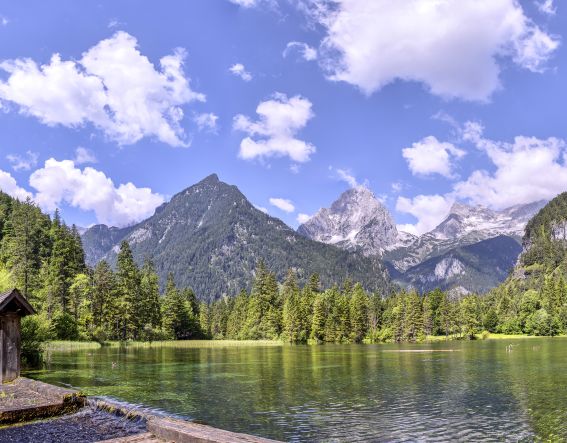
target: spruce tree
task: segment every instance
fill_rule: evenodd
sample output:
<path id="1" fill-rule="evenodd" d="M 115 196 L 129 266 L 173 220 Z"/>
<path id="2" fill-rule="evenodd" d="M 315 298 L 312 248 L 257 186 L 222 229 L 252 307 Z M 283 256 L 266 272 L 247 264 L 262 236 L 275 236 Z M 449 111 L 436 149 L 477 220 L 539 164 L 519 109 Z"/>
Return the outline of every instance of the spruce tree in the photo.
<path id="1" fill-rule="evenodd" d="M 369 311 L 369 298 L 359 282 L 354 286 L 350 300 L 350 330 L 352 341 L 356 343 L 361 343 L 368 331 Z"/>
<path id="2" fill-rule="evenodd" d="M 120 250 L 117 256 L 117 284 L 120 297 L 120 303 L 123 315 L 122 330 L 121 337 L 123 340 L 132 338 L 137 339 L 142 333 L 144 313 L 142 308 L 143 304 L 140 282 L 140 274 L 133 257 L 133 254 L 127 241 L 121 241 Z"/>

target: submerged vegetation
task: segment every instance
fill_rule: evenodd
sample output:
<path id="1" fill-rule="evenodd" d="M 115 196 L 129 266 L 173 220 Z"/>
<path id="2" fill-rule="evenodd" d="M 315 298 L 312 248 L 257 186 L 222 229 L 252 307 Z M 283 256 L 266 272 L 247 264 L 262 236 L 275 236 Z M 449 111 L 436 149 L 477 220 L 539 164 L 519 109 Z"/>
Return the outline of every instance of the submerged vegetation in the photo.
<path id="1" fill-rule="evenodd" d="M 400 290 L 391 294 L 367 293 L 361 284 L 349 281 L 323 289 L 316 273 L 301 287 L 295 272 L 290 269 L 284 282 L 278 282 L 275 274 L 259 261 L 251 291 L 242 290 L 236 297 L 225 297 L 211 303 L 201 302 L 190 288 L 178 288 L 170 274 L 162 293 L 154 265 L 147 259 L 141 268 L 136 265 L 129 244 L 122 242 L 114 269 L 103 260 L 92 269 L 85 265 L 84 254 L 78 230 L 63 223 L 57 212 L 53 217 L 43 214 L 32 201 L 20 202 L 0 192 L 0 290 L 13 286 L 18 286 L 40 314 L 25 318 L 22 325 L 24 355 L 36 353 L 42 342 L 53 340 L 89 341 L 104 343 L 111 341 L 136 341 L 153 342 L 167 340 L 208 339 L 237 340 L 280 340 L 295 343 L 318 342 L 348 343 L 396 341 L 413 342 L 433 337 L 475 339 L 483 333 L 553 335 L 567 332 L 567 262 L 564 241 L 553 239 L 550 233 L 555 227 L 545 207 L 535 220 L 546 222 L 528 224 L 530 250 L 522 257 L 523 277 L 512 276 L 505 284 L 486 295 L 467 295 L 463 297 L 451 297 L 448 293 L 436 290 L 421 295 L 414 291 Z M 207 295 L 199 294 L 201 299 L 212 299 Z M 553 203 L 552 209 L 563 206 Z"/>

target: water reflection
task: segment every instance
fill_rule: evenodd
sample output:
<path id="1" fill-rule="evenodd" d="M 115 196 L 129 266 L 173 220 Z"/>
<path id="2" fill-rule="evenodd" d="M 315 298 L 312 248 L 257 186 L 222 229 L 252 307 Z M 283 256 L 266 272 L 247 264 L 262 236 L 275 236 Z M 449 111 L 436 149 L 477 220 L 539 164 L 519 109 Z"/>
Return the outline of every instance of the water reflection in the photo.
<path id="1" fill-rule="evenodd" d="M 472 441 L 479 440 L 516 441 L 555 436 L 567 440 L 567 338 L 517 340 L 511 352 L 506 352 L 507 342 L 497 341 L 439 343 L 430 345 L 343 345 L 182 349 L 168 348 L 103 348 L 96 351 L 52 352 L 46 369 L 28 374 L 44 381 L 78 387 L 93 395 L 103 395 L 172 412 L 223 428 L 291 441 Z M 428 349 L 439 352 L 395 352 Z"/>

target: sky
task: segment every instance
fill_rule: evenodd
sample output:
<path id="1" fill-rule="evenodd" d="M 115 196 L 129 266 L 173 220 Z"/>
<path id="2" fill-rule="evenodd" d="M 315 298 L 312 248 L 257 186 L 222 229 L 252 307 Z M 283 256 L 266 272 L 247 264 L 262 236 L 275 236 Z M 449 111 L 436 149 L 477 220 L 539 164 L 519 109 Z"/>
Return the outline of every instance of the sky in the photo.
<path id="1" fill-rule="evenodd" d="M 567 6 L 559 0 L 171 0 L 141 2 L 134 0 L 5 0 L 0 3 L 0 189 L 20 199 L 31 197 L 46 212 L 59 208 L 65 221 L 86 227 L 99 222 L 122 227 L 148 218 L 161 203 L 212 173 L 241 190 L 254 205 L 295 228 L 350 187 L 364 185 L 370 188 L 392 213 L 400 229 L 420 235 L 440 223 L 456 200 L 497 209 L 553 197 L 567 189 L 567 54 L 565 48 Z"/>

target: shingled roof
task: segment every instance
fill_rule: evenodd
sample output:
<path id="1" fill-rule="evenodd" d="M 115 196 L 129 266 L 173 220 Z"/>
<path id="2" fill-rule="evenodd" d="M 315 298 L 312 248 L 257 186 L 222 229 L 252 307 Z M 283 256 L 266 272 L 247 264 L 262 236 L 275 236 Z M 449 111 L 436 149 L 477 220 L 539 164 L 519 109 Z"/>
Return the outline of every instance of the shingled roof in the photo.
<path id="1" fill-rule="evenodd" d="M 22 317 L 28 315 L 34 314 L 36 313 L 34 309 L 20 292 L 20 291 L 14 288 L 0 294 L 0 314 L 8 310 L 8 306 L 12 307 L 15 305 L 17 311 Z"/>

